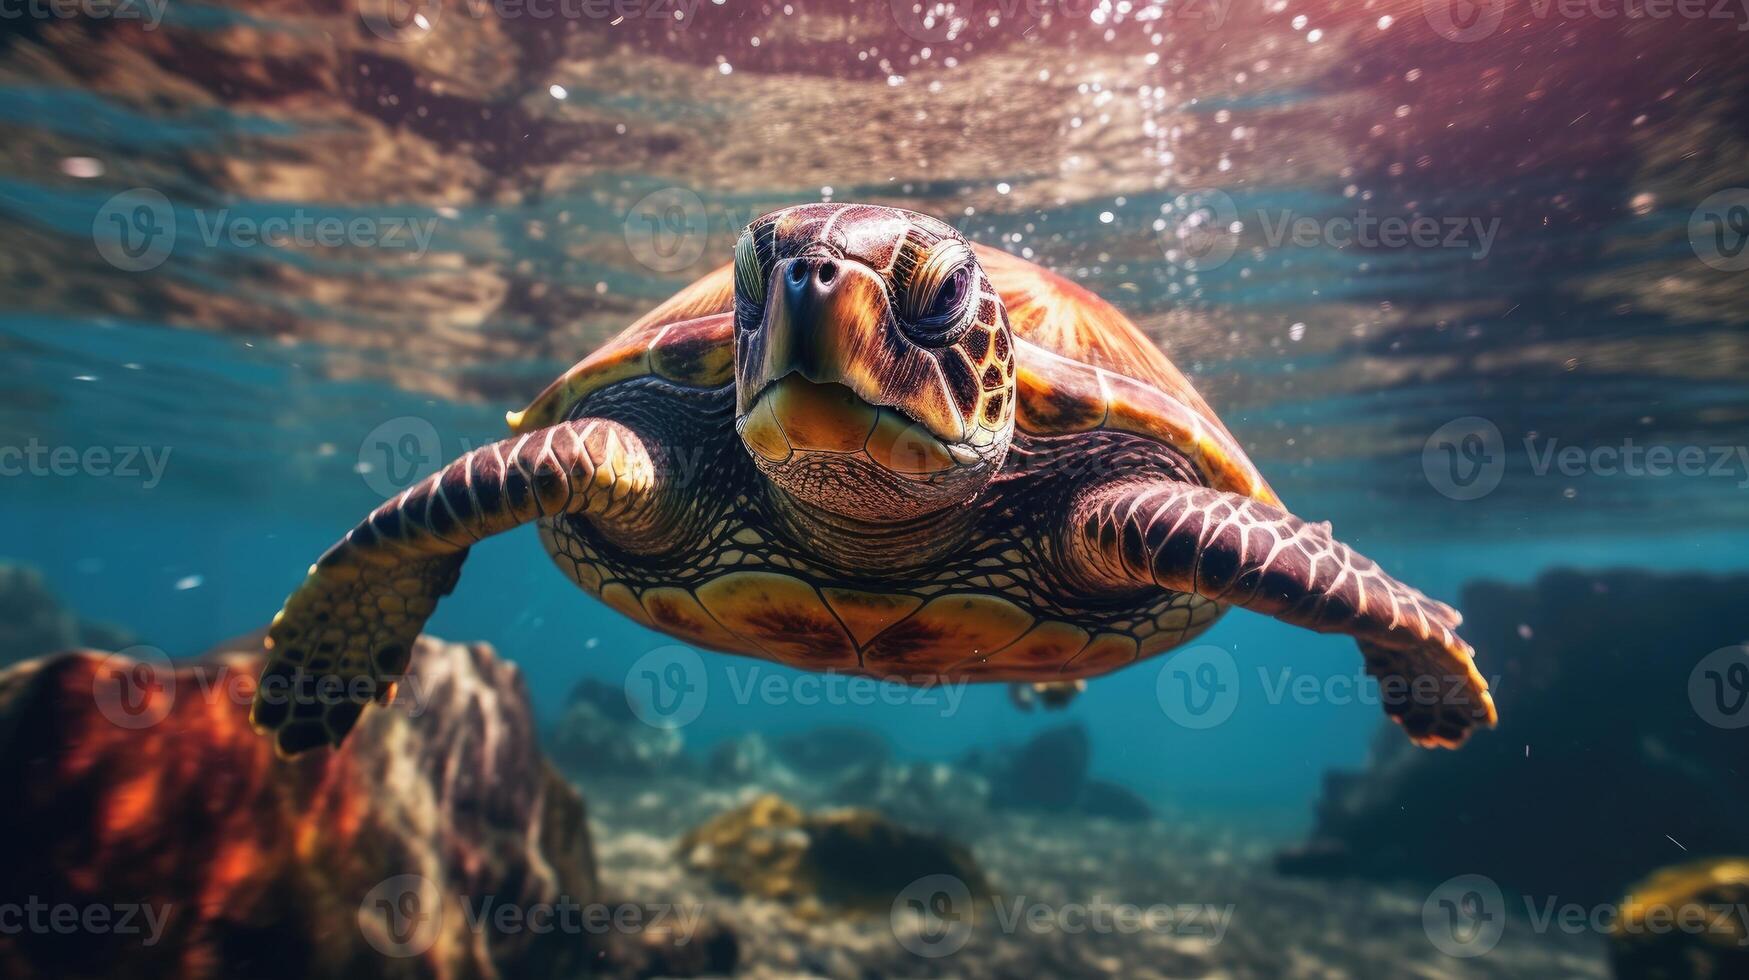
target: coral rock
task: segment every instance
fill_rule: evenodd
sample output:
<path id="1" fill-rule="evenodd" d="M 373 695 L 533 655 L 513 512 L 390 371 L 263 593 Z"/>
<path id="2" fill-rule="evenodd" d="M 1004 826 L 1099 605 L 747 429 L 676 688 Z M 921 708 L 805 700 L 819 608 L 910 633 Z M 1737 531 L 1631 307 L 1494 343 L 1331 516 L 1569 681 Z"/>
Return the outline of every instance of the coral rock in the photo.
<path id="1" fill-rule="evenodd" d="M 1617 980 L 1719 980 L 1749 976 L 1749 906 L 1749 858 L 1704 860 L 1660 871 L 1632 888 L 1610 933 L 1611 964 Z"/>
<path id="2" fill-rule="evenodd" d="M 29 929 L 0 936 L 0 976 L 101 975 L 275 978 L 317 976 L 575 976 L 597 959 L 600 938 L 581 930 L 548 932 L 470 925 L 469 914 L 490 900 L 495 907 L 595 902 L 597 885 L 581 799 L 545 762 L 537 748 L 529 705 L 519 672 L 482 645 L 463 646 L 422 638 L 395 706 L 371 709 L 342 749 L 284 762 L 246 722 L 261 657 L 245 652 L 170 667 L 81 651 L 30 661 L 0 674 L 0 780 L 10 795 L 0 820 L 0 895 L 27 896 L 49 908 L 134 910 L 133 931 Z"/>
<path id="3" fill-rule="evenodd" d="M 820 915 L 829 909 L 875 913 L 888 911 L 896 897 L 912 882 L 929 875 L 950 874 L 960 878 L 974 895 L 987 892 L 983 875 L 966 849 L 946 838 L 909 829 L 868 810 L 844 809 L 809 815 L 780 797 L 767 794 L 742 807 L 715 816 L 680 840 L 679 853 L 687 865 L 729 892 L 783 901 L 804 915 Z"/>

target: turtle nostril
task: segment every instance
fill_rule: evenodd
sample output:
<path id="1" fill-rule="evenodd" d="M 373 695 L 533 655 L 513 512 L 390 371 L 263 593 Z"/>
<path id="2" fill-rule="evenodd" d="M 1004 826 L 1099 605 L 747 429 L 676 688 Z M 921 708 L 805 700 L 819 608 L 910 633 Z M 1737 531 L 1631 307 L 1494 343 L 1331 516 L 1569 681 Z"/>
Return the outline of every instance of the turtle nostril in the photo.
<path id="1" fill-rule="evenodd" d="M 820 263 L 817 269 L 817 277 L 821 285 L 829 285 L 834 279 L 836 275 L 836 263 L 829 260 Z"/>
<path id="2" fill-rule="evenodd" d="M 792 284 L 799 285 L 803 282 L 806 276 L 806 271 L 805 264 L 801 262 L 795 262 L 790 265 L 788 272 L 788 278 Z"/>

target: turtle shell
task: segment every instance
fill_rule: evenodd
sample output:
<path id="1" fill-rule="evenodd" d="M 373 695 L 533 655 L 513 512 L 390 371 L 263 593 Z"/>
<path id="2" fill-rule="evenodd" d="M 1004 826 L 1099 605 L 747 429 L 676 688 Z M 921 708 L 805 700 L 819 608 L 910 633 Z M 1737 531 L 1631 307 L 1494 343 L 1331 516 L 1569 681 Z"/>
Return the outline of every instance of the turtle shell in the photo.
<path id="1" fill-rule="evenodd" d="M 1145 436 L 1172 447 L 1195 466 L 1212 487 L 1279 504 L 1279 500 L 1229 432 L 1176 366 L 1123 314 L 1093 293 L 1031 262 L 979 244 L 973 249 L 1005 306 L 1016 343 L 1017 427 L 1036 436 L 1067 434 L 1104 428 Z M 506 416 L 513 431 L 522 432 L 555 424 L 581 399 L 610 383 L 652 375 L 695 387 L 714 387 L 733 382 L 733 268 L 726 264 L 679 291 L 557 379 L 523 411 Z"/>

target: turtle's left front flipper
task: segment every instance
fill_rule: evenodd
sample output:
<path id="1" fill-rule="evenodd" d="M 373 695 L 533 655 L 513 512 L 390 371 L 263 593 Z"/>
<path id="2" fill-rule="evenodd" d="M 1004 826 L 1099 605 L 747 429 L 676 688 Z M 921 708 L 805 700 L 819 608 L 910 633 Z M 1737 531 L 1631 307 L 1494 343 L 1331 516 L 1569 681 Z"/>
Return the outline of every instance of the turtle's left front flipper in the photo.
<path id="1" fill-rule="evenodd" d="M 1163 479 L 1120 481 L 1083 490 L 1072 503 L 1064 550 L 1088 586 L 1099 588 L 1151 585 L 1235 605 L 1321 632 L 1347 632 L 1358 640 L 1370 674 L 1379 679 L 1384 708 L 1419 745 L 1455 747 L 1478 725 L 1494 725 L 1496 712 L 1487 684 L 1473 663 L 1473 649 L 1454 632 L 1462 618 L 1454 609 L 1389 576 L 1374 563 L 1333 538 L 1329 523 L 1308 523 L 1280 508 L 1242 495 Z"/>
<path id="2" fill-rule="evenodd" d="M 277 751 L 288 756 L 322 745 L 339 745 L 370 701 L 385 701 L 407 667 L 411 648 L 439 599 L 451 592 L 472 543 L 545 516 L 586 513 L 592 520 L 634 528 L 650 519 L 658 476 L 656 464 L 635 432 L 612 420 L 584 419 L 551 426 L 471 451 L 425 481 L 381 505 L 320 558 L 274 620 L 267 637 L 268 657 L 250 715 L 256 729 L 274 734 Z"/>

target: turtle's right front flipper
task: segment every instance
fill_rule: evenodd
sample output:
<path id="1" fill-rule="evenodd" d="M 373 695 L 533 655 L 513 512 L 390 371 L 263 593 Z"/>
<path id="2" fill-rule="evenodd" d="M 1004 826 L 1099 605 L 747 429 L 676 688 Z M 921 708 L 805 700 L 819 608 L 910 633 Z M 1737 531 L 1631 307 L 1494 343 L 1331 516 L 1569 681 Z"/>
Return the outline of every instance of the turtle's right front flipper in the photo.
<path id="1" fill-rule="evenodd" d="M 1065 546 L 1087 584 L 1097 588 L 1149 585 L 1243 607 L 1310 630 L 1353 634 L 1365 658 L 1368 672 L 1379 680 L 1385 710 L 1418 745 L 1456 747 L 1474 728 L 1494 725 L 1497 713 L 1486 682 L 1473 663 L 1473 649 L 1454 632 L 1462 617 L 1452 608 L 1391 577 L 1376 564 L 1334 538 L 1329 523 L 1308 523 L 1279 507 L 1247 496 L 1166 479 L 1121 478 L 1085 489 L 1071 505 Z"/>
<path id="2" fill-rule="evenodd" d="M 322 745 L 339 745 L 369 702 L 385 700 L 407 667 L 412 645 L 440 599 L 453 589 L 470 546 L 483 538 L 556 513 L 585 514 L 598 523 L 635 531 L 654 520 L 658 465 L 637 434 L 615 421 L 583 419 L 555 425 L 473 450 L 428 479 L 381 505 L 318 560 L 273 622 L 266 642 L 269 656 L 252 706 L 251 723 L 260 731 L 274 734 L 277 751 L 288 756 Z"/>

